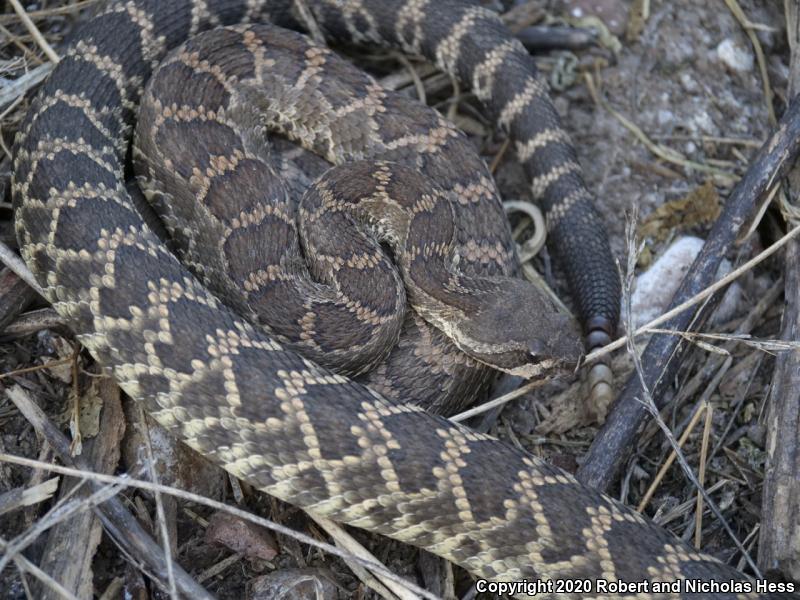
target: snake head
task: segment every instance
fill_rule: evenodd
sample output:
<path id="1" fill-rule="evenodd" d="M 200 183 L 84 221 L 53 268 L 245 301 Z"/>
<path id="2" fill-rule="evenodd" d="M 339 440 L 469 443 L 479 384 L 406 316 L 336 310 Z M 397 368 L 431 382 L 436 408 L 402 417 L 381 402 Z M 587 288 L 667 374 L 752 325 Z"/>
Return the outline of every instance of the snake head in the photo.
<path id="1" fill-rule="evenodd" d="M 527 378 L 533 378 L 550 369 L 557 368 L 565 369 L 573 367 L 581 356 L 583 349 L 579 330 L 573 318 L 560 311 L 546 294 L 528 282 L 509 278 L 494 278 L 493 284 L 489 289 L 489 293 L 482 294 L 482 308 L 459 325 L 456 343 L 463 351 L 479 361 L 502 371 Z"/>

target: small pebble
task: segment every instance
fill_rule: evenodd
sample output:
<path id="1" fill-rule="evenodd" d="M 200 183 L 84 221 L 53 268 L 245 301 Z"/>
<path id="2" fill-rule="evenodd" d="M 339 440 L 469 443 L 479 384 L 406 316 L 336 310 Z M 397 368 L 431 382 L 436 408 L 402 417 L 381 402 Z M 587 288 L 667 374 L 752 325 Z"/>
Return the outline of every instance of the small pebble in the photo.
<path id="1" fill-rule="evenodd" d="M 695 93 L 699 90 L 699 86 L 697 82 L 688 72 L 685 72 L 680 74 L 680 81 L 681 85 L 686 92 L 691 93 Z"/>
<path id="2" fill-rule="evenodd" d="M 748 72 L 752 70 L 754 66 L 754 56 L 750 50 L 738 44 L 732 38 L 725 38 L 717 47 L 716 52 L 720 61 L 732 70 L 740 72 Z"/>
<path id="3" fill-rule="evenodd" d="M 673 124 L 676 120 L 673 112 L 669 110 L 665 109 L 660 109 L 657 114 L 657 120 L 659 125 L 662 126 Z"/>
<path id="4" fill-rule="evenodd" d="M 690 129 L 701 132 L 705 134 L 714 135 L 718 132 L 712 118 L 706 110 L 699 109 L 692 117 L 689 125 Z"/>
<path id="5" fill-rule="evenodd" d="M 332 573 L 323 569 L 305 568 L 303 569 L 286 569 L 277 571 L 250 581 L 248 585 L 248 600 L 334 600 L 339 597 L 337 586 Z"/>

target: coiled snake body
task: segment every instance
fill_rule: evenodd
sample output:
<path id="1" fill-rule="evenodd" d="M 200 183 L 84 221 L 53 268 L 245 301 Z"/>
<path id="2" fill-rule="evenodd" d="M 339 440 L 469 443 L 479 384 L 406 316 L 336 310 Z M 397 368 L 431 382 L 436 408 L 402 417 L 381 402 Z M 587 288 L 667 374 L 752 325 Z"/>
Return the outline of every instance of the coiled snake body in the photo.
<path id="1" fill-rule="evenodd" d="M 148 83 L 141 104 L 133 152 L 141 186 L 165 222 L 184 262 L 227 304 L 268 328 L 269 333 L 317 363 L 358 379 L 386 397 L 446 412 L 463 408 L 491 380 L 484 364 L 529 377 L 559 363 L 577 359 L 580 349 L 570 324 L 535 287 L 507 275 L 516 265 L 508 224 L 489 172 L 464 135 L 435 111 L 405 97 L 382 89 L 374 80 L 328 50 L 311 44 L 302 35 L 265 24 L 213 30 L 196 36 L 163 61 Z M 298 188 L 299 168 L 291 169 L 264 140 L 263 129 L 282 133 L 341 167 L 328 172 L 305 196 L 300 207 L 288 188 Z M 405 283 L 400 280 L 379 243 L 390 246 Z M 407 291 L 417 315 L 409 315 L 401 335 Z M 329 164 L 317 158 L 314 173 L 327 171 Z M 299 156 L 306 164 L 314 158 Z"/>
<path id="2" fill-rule="evenodd" d="M 136 111 L 147 78 L 170 49 L 209 27 L 266 21 L 289 27 L 297 24 L 291 0 L 134 0 L 110 4 L 76 33 L 68 51 L 33 104 L 17 139 L 13 190 L 17 211 L 17 230 L 23 255 L 54 305 L 96 359 L 109 367 L 127 394 L 143 402 L 160 423 L 199 452 L 260 489 L 318 514 L 422 547 L 490 580 L 550 579 L 663 580 L 688 579 L 743 580 L 742 574 L 710 557 L 696 553 L 647 520 L 544 462 L 408 404 L 390 402 L 370 389 L 325 369 L 285 348 L 226 307 L 183 266 L 144 222 L 125 189 L 124 164 Z M 528 57 L 493 14 L 467 1 L 315 0 L 306 3 L 329 38 L 382 44 L 425 55 L 470 85 L 496 122 L 509 130 L 547 213 L 550 233 L 563 260 L 587 331 L 603 337 L 615 327 L 618 287 L 607 246 L 580 177 L 575 157 Z M 259 37 L 258 27 L 225 30 L 243 43 Z M 758 597 L 756 593 L 718 597 Z"/>

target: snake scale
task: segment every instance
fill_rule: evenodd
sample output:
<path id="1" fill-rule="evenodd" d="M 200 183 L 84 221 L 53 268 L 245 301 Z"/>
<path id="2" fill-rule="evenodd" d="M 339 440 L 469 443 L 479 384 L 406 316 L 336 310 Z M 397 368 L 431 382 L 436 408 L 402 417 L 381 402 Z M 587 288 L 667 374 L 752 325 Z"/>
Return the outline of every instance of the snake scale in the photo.
<path id="1" fill-rule="evenodd" d="M 149 75 L 170 49 L 212 27 L 246 24 L 236 31 L 242 40 L 256 21 L 298 28 L 291 0 L 132 0 L 109 3 L 74 34 L 67 52 L 34 101 L 17 138 L 13 183 L 18 235 L 23 256 L 53 304 L 94 357 L 109 368 L 129 396 L 144 402 L 159 423 L 206 457 L 265 492 L 326 517 L 419 546 L 460 565 L 478 577 L 496 581 L 590 579 L 637 581 L 690 579 L 746 581 L 740 572 L 693 550 L 630 509 L 581 484 L 557 468 L 487 436 L 472 432 L 411 404 L 388 401 L 369 388 L 323 368 L 285 348 L 223 304 L 184 267 L 146 224 L 125 188 L 125 163 L 138 104 Z M 596 341 L 610 336 L 616 323 L 618 286 L 608 249 L 580 176 L 575 156 L 527 54 L 502 26 L 496 15 L 472 3 L 450 0 L 313 0 L 306 3 L 327 37 L 334 41 L 380 44 L 423 55 L 471 86 L 494 120 L 509 132 L 547 214 L 549 231 L 567 272 L 587 333 Z M 717 593 L 718 598 L 771 597 L 754 593 Z M 634 597 L 689 597 L 689 593 L 660 594 L 641 592 Z"/>

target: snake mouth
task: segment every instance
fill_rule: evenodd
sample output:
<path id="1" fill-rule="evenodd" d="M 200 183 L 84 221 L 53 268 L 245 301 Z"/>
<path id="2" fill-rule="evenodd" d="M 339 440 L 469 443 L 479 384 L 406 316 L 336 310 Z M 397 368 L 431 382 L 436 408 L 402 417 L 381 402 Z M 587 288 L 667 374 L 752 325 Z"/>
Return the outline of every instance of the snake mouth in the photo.
<path id="1" fill-rule="evenodd" d="M 560 358 L 545 358 L 532 362 L 510 368 L 499 368 L 498 370 L 520 377 L 527 379 L 534 379 L 550 373 L 555 370 L 564 371 L 568 371 L 577 364 L 577 360 L 567 360 Z"/>
<path id="2" fill-rule="evenodd" d="M 520 351 L 511 351 L 500 353 L 476 353 L 474 346 L 466 353 L 477 361 L 497 371 L 530 380 L 539 378 L 557 372 L 570 372 L 577 366 L 581 354 L 580 352 L 561 355 L 543 354 L 539 353 L 523 355 Z"/>

